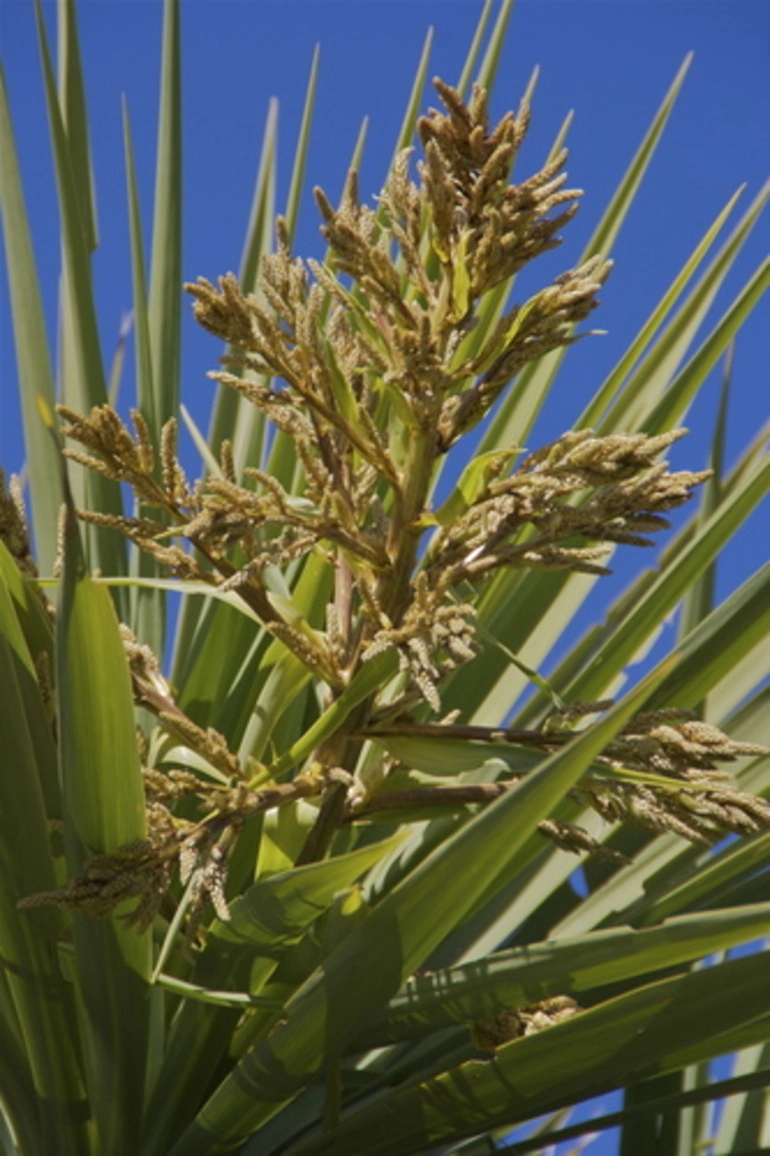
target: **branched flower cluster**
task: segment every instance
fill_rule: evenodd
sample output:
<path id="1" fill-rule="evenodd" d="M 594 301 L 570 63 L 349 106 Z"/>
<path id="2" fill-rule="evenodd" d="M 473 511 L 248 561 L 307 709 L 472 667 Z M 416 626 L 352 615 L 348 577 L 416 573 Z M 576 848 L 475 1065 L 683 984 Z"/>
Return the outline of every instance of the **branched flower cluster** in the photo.
<path id="1" fill-rule="evenodd" d="M 0 468 L 0 541 L 3 542 L 22 573 L 30 577 L 37 577 L 37 568 L 30 549 L 28 529 L 21 486 L 18 478 L 14 475 L 7 486 L 4 472 Z"/>
<path id="2" fill-rule="evenodd" d="M 470 604 L 442 603 L 436 590 L 431 587 L 424 571 L 417 575 L 409 608 L 399 627 L 395 627 L 382 612 L 379 616 L 379 628 L 363 653 L 363 661 L 368 661 L 378 654 L 393 650 L 398 652 L 400 669 L 408 674 L 411 683 L 421 697 L 438 713 L 441 709 L 438 684 L 444 676 L 463 663 L 473 658 L 480 649 L 475 640 L 472 619 L 475 610 Z M 408 701 L 404 698 L 398 701 L 402 707 Z"/>
<path id="3" fill-rule="evenodd" d="M 656 777 L 655 782 L 642 783 L 622 782 L 602 783 L 588 777 L 579 785 L 579 793 L 607 820 L 625 822 L 658 832 L 672 831 L 693 842 L 708 846 L 728 832 L 746 835 L 770 828 L 770 803 L 735 787 L 728 772 L 719 765 L 770 753 L 765 746 L 732 739 L 717 727 L 692 718 L 687 711 L 669 709 L 638 715 L 603 752 L 600 761 L 613 768 L 637 770 Z M 670 786 L 661 780 L 671 780 Z"/>
<path id="4" fill-rule="evenodd" d="M 621 777 L 606 777 L 591 773 L 583 777 L 574 793 L 609 822 L 620 822 L 656 832 L 673 832 L 690 841 L 707 847 L 728 832 L 744 835 L 770 828 L 770 803 L 736 787 L 725 764 L 770 753 L 765 746 L 733 739 L 716 726 L 697 720 L 686 710 L 670 708 L 638 714 L 603 751 L 595 763 L 619 772 Z M 606 709 L 612 702 L 576 704 L 565 713 L 576 719 Z M 651 777 L 645 782 L 622 778 L 622 772 L 630 770 Z M 547 732 L 563 741 L 569 732 Z"/>
<path id="5" fill-rule="evenodd" d="M 109 405 L 83 415 L 60 406 L 72 461 L 132 487 L 136 500 L 134 517 L 80 511 L 83 520 L 114 528 L 180 578 L 237 595 L 265 626 L 323 685 L 327 703 L 341 695 L 368 661 L 387 651 L 397 652 L 402 682 L 360 704 L 311 756 L 310 767 L 286 783 L 253 761 L 244 766 L 218 731 L 203 728 L 179 708 L 151 653 L 126 631 L 125 640 L 136 700 L 212 772 L 152 768 L 145 771 L 148 840 L 91 862 L 53 901 L 105 914 L 126 897 L 139 898 L 133 917 L 142 926 L 152 919 L 176 862 L 194 914 L 209 899 L 221 919 L 229 917 L 225 891 L 228 854 L 247 816 L 307 796 L 322 796 L 318 823 L 301 856 L 323 854 L 336 826 L 378 807 L 354 776 L 365 726 L 417 706 L 440 714 L 442 680 L 478 652 L 473 606 L 479 588 L 504 567 L 559 568 L 604 575 L 606 552 L 616 544 L 645 546 L 708 473 L 671 472 L 660 457 L 683 433 L 597 435 L 591 430 L 572 431 L 517 463 L 515 446 L 492 456 L 438 511 L 430 507 L 437 469 L 448 450 L 482 419 L 522 367 L 576 339 L 575 327 L 592 313 L 611 264 L 597 255 L 496 317 L 484 303 L 527 263 L 559 243 L 559 233 L 576 212 L 580 192 L 566 187 L 564 151 L 519 184 L 510 175 L 530 120 L 527 105 L 490 126 L 486 93 L 477 87 L 467 105 L 450 85 L 435 82 L 444 111 L 431 110 L 418 124 L 423 157 L 415 166 L 410 148 L 399 154 L 376 206 L 361 204 L 356 173 L 350 172 L 339 207 L 315 190 L 329 255 L 323 263 L 293 257 L 286 224 L 278 219 L 276 251 L 263 257 L 255 294 L 246 294 L 232 274 L 187 286 L 199 324 L 228 345 L 223 369 L 210 375 L 252 405 L 292 444 L 301 484 L 291 489 L 255 464 L 237 464 L 230 442 L 215 448 L 219 467 L 191 484 L 177 459 L 177 422 L 166 423 L 155 447 L 143 414 L 132 412 L 133 432 Z M 752 830 L 766 824 L 766 807 L 716 778 L 715 763 L 753 752 L 701 724 L 658 717 L 634 722 L 599 758 L 600 765 L 655 773 L 664 786 L 593 775 L 577 789 L 602 815 L 702 839 L 719 830 Z M 321 621 L 306 622 L 270 591 L 267 571 L 298 563 L 311 553 L 329 566 L 334 590 Z M 618 857 L 578 827 L 548 819 L 540 830 L 562 848 Z M 542 750 L 555 749 L 570 737 L 571 718 L 552 719 L 531 741 Z M 484 802 L 505 784 L 440 788 L 461 802 Z M 11 504 L 0 499 L 0 532 L 21 543 Z M 203 818 L 190 820 L 190 797 L 197 799 Z"/>
<path id="6" fill-rule="evenodd" d="M 439 531 L 431 544 L 429 573 L 441 574 L 440 583 L 449 587 L 505 566 L 561 568 L 597 574 L 610 572 L 599 561 L 607 552 L 602 547 L 567 544 L 574 539 L 639 546 L 653 545 L 649 535 L 671 525 L 662 514 L 688 501 L 694 488 L 709 477 L 709 471 L 672 473 L 656 457 L 687 432 L 679 428 L 654 438 L 642 434 L 596 437 L 590 429 L 565 434 L 554 443 L 528 456 L 509 477 L 500 477 L 507 455 L 499 455 L 497 467 L 491 462 L 484 485 L 465 513 Z"/>
<path id="7" fill-rule="evenodd" d="M 487 1052 L 493 1052 L 503 1045 L 516 1039 L 542 1031 L 579 1013 L 582 1009 L 571 996 L 560 995 L 549 997 L 533 1003 L 499 1013 L 490 1019 L 473 1022 L 470 1026 L 472 1042 L 477 1049 Z"/>
<path id="8" fill-rule="evenodd" d="M 337 681 L 320 637 L 286 622 L 271 600 L 262 576 L 266 565 L 285 564 L 315 548 L 331 531 L 322 514 L 308 516 L 311 501 L 291 499 L 276 480 L 257 470 L 248 470 L 261 490 L 248 490 L 234 482 L 230 445 L 224 442 L 221 452 L 222 477 L 203 480 L 189 486 L 176 454 L 177 423 L 171 419 L 162 430 L 160 478 L 147 427 L 139 411 L 132 411 L 135 437 L 110 406 L 95 407 L 86 417 L 60 405 L 59 412 L 66 422 L 61 433 L 85 446 L 89 453 L 68 449 L 67 456 L 116 480 L 130 483 L 142 508 L 138 516 L 127 517 L 82 510 L 77 512 L 84 521 L 116 529 L 179 577 L 236 592 L 261 620 L 316 672 L 333 684 Z M 175 534 L 194 546 L 194 553 L 169 541 Z M 149 517 L 151 507 L 162 512 L 158 518 Z"/>
<path id="9" fill-rule="evenodd" d="M 462 249 L 467 263 L 469 298 L 479 297 L 545 251 L 558 244 L 557 234 L 577 211 L 578 190 L 564 189 L 566 177 L 562 170 L 568 155 L 564 149 L 543 169 L 521 185 L 509 185 L 510 171 L 529 124 L 531 110 L 524 103 L 516 116 L 509 111 L 490 132 L 487 93 L 476 85 L 470 103 L 466 106 L 453 88 L 438 79 L 435 86 L 447 112 L 433 110 L 419 121 L 418 129 L 425 152 L 425 163 L 421 166 L 426 199 L 434 224 L 433 249 L 456 281 L 464 271 L 456 255 Z M 559 216 L 549 217 L 550 212 L 564 204 L 568 206 Z"/>
<path id="10" fill-rule="evenodd" d="M 113 853 L 93 856 L 85 865 L 82 871 L 72 878 L 65 887 L 53 891 L 37 893 L 18 902 L 21 908 L 49 905 L 83 911 L 97 918 L 108 918 L 116 908 L 133 899 L 139 900 L 126 916 L 127 922 L 141 930 L 149 926 L 158 912 L 169 889 L 176 863 L 178 849 L 175 844 L 170 847 L 149 838 L 125 845 Z"/>
<path id="11" fill-rule="evenodd" d="M 188 900 L 188 935 L 196 928 L 206 901 L 210 901 L 217 916 L 226 922 L 230 917 L 225 891 L 230 853 L 244 822 L 250 815 L 321 793 L 327 784 L 325 776 L 299 775 L 290 783 L 252 791 L 243 783 L 226 787 L 186 770 L 148 768 L 143 771 L 148 837 L 123 846 L 113 852 L 93 856 L 63 888 L 31 895 L 20 902 L 19 907 L 51 905 L 67 909 L 82 910 L 98 918 L 108 918 L 119 905 L 134 899 L 139 901 L 125 913 L 126 922 L 142 930 L 149 926 L 166 902 L 175 870 L 179 870 L 180 882 L 190 885 Z M 195 798 L 206 816 L 198 822 L 175 815 L 173 808 L 181 799 Z"/>
<path id="12" fill-rule="evenodd" d="M 83 416 L 63 408 L 64 434 L 84 446 L 67 452 L 74 460 L 135 488 L 139 513 L 128 518 L 83 511 L 85 519 L 113 526 L 179 576 L 235 591 L 281 641 L 335 691 L 345 686 L 358 663 L 389 644 L 398 648 L 402 666 L 433 710 L 440 708 L 437 685 L 448 670 L 476 652 L 466 614 L 450 608 L 447 599 L 458 582 L 484 577 L 517 550 L 518 564 L 591 566 L 594 546 L 565 555 L 549 540 L 497 549 L 501 520 L 510 519 L 513 479 L 497 478 L 498 491 L 479 498 L 418 581 L 420 542 L 430 521 L 429 497 L 435 465 L 448 448 L 487 411 L 503 387 L 526 363 L 571 340 L 574 327 L 592 308 L 610 266 L 598 258 L 558 279 L 525 304 L 515 305 L 471 355 L 463 352 L 483 295 L 558 241 L 558 232 L 576 211 L 578 192 L 564 188 L 564 153 L 522 184 L 509 184 L 511 168 L 529 122 L 527 107 L 490 127 L 485 93 L 478 88 L 466 108 L 453 88 L 436 82 L 446 112 L 433 111 L 419 123 L 424 153 L 417 184 L 410 177 L 410 149 L 399 156 L 376 209 L 360 204 L 355 173 L 350 174 L 339 209 L 316 190 L 330 255 L 324 265 L 293 258 L 284 222 L 278 221 L 276 252 L 263 258 L 256 296 L 245 296 L 233 275 L 189 286 L 198 322 L 228 343 L 227 369 L 212 375 L 240 393 L 292 441 L 304 476 L 303 495 L 289 494 L 278 480 L 249 465 L 237 477 L 229 444 L 221 446 L 221 474 L 189 485 L 177 460 L 175 422 L 167 423 L 156 455 L 142 414 L 133 413 L 134 435 L 108 406 Z M 338 571 L 336 606 L 326 632 L 301 628 L 285 619 L 264 585 L 265 568 L 285 566 L 314 550 Z M 462 565 L 463 535 L 476 555 L 472 568 Z M 493 523 L 498 530 L 479 552 L 477 538 Z M 587 530 L 603 519 L 599 509 L 585 519 Z"/>
<path id="13" fill-rule="evenodd" d="M 149 647 L 139 642 L 127 626 L 122 625 L 121 632 L 132 681 L 134 699 L 137 705 L 148 708 L 170 731 L 221 775 L 236 782 L 244 776 L 237 757 L 229 750 L 225 737 L 211 727 L 205 729 L 199 726 L 178 707 L 172 696 L 170 688 L 161 673 L 157 659 Z"/>
<path id="14" fill-rule="evenodd" d="M 570 795 L 594 809 L 605 821 L 622 823 L 658 833 L 673 832 L 693 843 L 709 846 L 728 833 L 747 835 L 770 829 L 770 802 L 736 787 L 724 764 L 770 754 L 770 749 L 762 745 L 733 739 L 719 728 L 696 719 L 686 710 L 669 708 L 637 714 L 595 759 L 591 770 L 582 777 Z M 388 722 L 375 724 L 370 734 L 384 736 L 448 738 L 527 747 L 548 752 L 557 750 L 574 737 L 573 723 L 613 707 L 612 699 L 589 703 L 575 702 L 552 714 L 540 730 L 514 730 L 457 724 L 453 720 L 442 723 L 415 723 L 405 714 Z M 518 773 L 496 781 L 449 787 L 390 789 L 386 779 L 377 781 L 371 792 L 351 801 L 348 821 L 356 822 L 382 811 L 445 805 L 464 806 L 489 803 L 522 780 Z M 577 854 L 585 852 L 615 863 L 627 862 L 624 855 L 598 840 L 579 825 L 549 818 L 538 825 L 539 832 L 561 849 Z"/>

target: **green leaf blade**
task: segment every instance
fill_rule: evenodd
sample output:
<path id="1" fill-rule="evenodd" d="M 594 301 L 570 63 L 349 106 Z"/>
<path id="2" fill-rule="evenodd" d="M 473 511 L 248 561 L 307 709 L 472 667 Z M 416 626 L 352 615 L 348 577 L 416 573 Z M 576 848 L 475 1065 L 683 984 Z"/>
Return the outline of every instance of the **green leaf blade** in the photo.
<path id="1" fill-rule="evenodd" d="M 75 875 L 92 855 L 108 853 L 146 836 L 145 809 L 128 669 L 109 592 L 84 575 L 71 511 L 65 551 L 65 568 L 57 630 L 57 671 L 61 773 L 63 787 L 67 862 L 70 875 Z M 104 1149 L 117 1153 L 135 1153 L 143 1098 L 149 1022 L 150 936 L 125 925 L 118 914 L 103 922 L 78 911 L 73 917 L 77 986 L 86 1051 L 89 1092 Z"/>
<path id="2" fill-rule="evenodd" d="M 57 449 L 54 439 L 41 416 L 39 397 L 50 414 L 54 413 L 55 391 L 52 366 L 41 297 L 19 169 L 4 75 L 0 69 L 0 203 L 19 379 L 19 387 L 30 490 L 33 526 L 37 554 L 43 572 L 51 572 L 56 554 L 56 530 L 61 497 Z"/>

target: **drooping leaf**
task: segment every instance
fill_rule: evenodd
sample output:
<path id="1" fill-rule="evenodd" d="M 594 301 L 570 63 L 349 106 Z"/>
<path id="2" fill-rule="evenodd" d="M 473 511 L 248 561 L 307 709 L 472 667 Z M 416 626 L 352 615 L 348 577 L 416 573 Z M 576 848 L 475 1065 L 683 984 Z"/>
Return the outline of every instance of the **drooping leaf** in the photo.
<path id="1" fill-rule="evenodd" d="M 295 1146 L 298 1156 L 306 1156 L 366 1146 L 371 1153 L 419 1153 L 429 1147 L 458 1140 L 494 1126 L 508 1126 L 619 1086 L 627 1079 L 677 1069 L 683 1060 L 718 1050 L 720 1031 L 737 1020 L 750 1028 L 760 1015 L 767 1015 L 770 992 L 766 983 L 766 959 L 751 956 L 644 987 L 501 1047 L 486 1062 L 472 1060 L 419 1084 L 412 1084 L 377 1099 L 372 1107 L 359 1110 L 326 1135 Z"/>
<path id="2" fill-rule="evenodd" d="M 500 1011 L 518 1007 L 556 995 L 569 994 L 581 998 L 578 993 L 669 968 L 765 935 L 770 919 L 770 907 L 760 905 L 671 918 L 642 932 L 627 927 L 595 932 L 573 939 L 561 938 L 493 954 L 487 958 L 411 978 L 383 1014 L 366 1032 L 370 1047 L 458 1024 L 491 1018 Z"/>

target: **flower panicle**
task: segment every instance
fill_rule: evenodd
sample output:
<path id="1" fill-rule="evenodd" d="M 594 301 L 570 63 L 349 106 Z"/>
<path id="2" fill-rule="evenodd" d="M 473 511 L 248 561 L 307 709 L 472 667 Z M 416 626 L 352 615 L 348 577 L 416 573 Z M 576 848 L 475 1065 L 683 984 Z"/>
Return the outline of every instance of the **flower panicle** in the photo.
<path id="1" fill-rule="evenodd" d="M 686 431 L 600 435 L 590 429 L 572 431 L 532 452 L 509 448 L 475 463 L 444 507 L 431 509 L 432 489 L 442 458 L 485 417 L 518 374 L 540 358 L 577 340 L 612 270 L 600 254 L 557 276 L 526 299 L 502 304 L 507 285 L 520 269 L 554 247 L 577 210 L 582 191 L 568 186 L 565 149 L 520 181 L 512 176 L 531 119 L 527 102 L 492 124 L 486 91 L 476 86 L 467 102 L 446 82 L 434 82 L 440 103 L 418 122 L 419 150 L 403 149 L 375 203 L 363 203 L 357 173 L 351 170 L 337 206 L 320 188 L 314 193 L 329 254 L 322 263 L 293 255 L 286 221 L 277 219 L 275 251 L 263 255 L 252 293 L 231 273 L 186 285 L 197 322 L 226 346 L 221 368 L 209 375 L 258 413 L 293 450 L 294 469 L 274 476 L 263 462 L 248 462 L 237 437 L 220 444 L 205 476 L 190 482 L 179 460 L 175 419 L 158 429 L 138 410 L 128 424 L 108 405 L 84 415 L 60 406 L 69 460 L 132 487 L 137 503 L 132 517 L 82 510 L 83 520 L 115 529 L 173 574 L 225 598 L 236 598 L 315 681 L 323 708 L 336 701 L 370 660 L 392 651 L 399 669 L 385 691 L 375 691 L 310 755 L 312 771 L 275 783 L 268 768 L 241 762 L 222 734 L 181 710 L 151 653 L 126 630 L 124 638 L 136 701 L 190 752 L 199 771 L 165 766 L 145 770 L 149 839 L 140 847 L 95 860 L 60 893 L 61 903 L 102 914 L 129 896 L 137 900 L 138 923 L 152 918 L 176 868 L 197 916 L 209 901 L 219 919 L 228 919 L 227 865 L 232 847 L 249 815 L 312 795 L 321 796 L 318 830 L 301 854 L 315 857 L 346 812 L 338 797 L 351 789 L 365 811 L 375 804 L 354 776 L 365 719 L 404 718 L 412 707 L 440 717 L 442 686 L 453 671 L 477 656 L 483 635 L 474 617 L 478 593 L 505 568 L 556 569 L 601 576 L 616 545 L 649 547 L 677 508 L 710 476 L 708 471 L 671 471 L 662 457 Z M 638 719 L 608 746 L 575 791 L 601 815 L 707 842 L 716 830 L 755 830 L 766 823 L 766 807 L 727 782 L 722 764 L 753 753 L 694 720 L 672 716 Z M 277 571 L 300 569 L 310 559 L 328 593 L 302 613 L 281 592 Z M 619 860 L 618 854 L 580 826 L 546 818 L 540 831 L 562 849 Z M 539 731 L 539 749 L 555 749 L 597 704 L 572 704 Z M 19 533 L 6 502 L 0 512 L 12 535 Z M 204 818 L 189 818 L 196 799 Z"/>

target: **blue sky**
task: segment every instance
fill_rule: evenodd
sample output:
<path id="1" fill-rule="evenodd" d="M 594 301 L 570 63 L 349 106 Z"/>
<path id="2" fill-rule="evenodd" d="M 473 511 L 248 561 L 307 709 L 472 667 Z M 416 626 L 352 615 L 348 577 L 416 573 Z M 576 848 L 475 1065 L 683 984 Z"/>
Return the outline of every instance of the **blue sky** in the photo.
<path id="1" fill-rule="evenodd" d="M 585 189 L 582 208 L 561 249 L 541 264 L 545 279 L 574 264 L 685 55 L 693 49 L 694 62 L 660 148 L 614 252 L 616 268 L 602 295 L 603 306 L 593 319 L 608 335 L 589 339 L 574 350 L 559 393 L 545 413 L 532 445 L 551 439 L 567 428 L 617 359 L 738 184 L 748 183 L 741 205 L 746 207 L 768 175 L 770 3 L 749 0 L 517 0 L 492 103 L 496 116 L 516 105 L 535 64 L 540 66 L 533 122 L 516 174 L 537 169 L 568 110 L 576 110 L 570 137 L 570 184 Z M 376 194 L 384 177 L 428 25 L 436 29 L 430 74 L 456 81 L 482 5 L 476 0 L 182 0 L 185 180 L 184 278 L 216 275 L 239 266 L 268 100 L 279 98 L 280 207 L 283 203 L 313 48 L 321 43 L 321 71 L 307 177 L 337 199 L 363 115 L 371 117 L 360 187 L 367 198 Z M 101 244 L 93 266 L 105 360 L 108 365 L 131 298 L 120 95 L 125 94 L 131 115 L 147 237 L 150 231 L 162 7 L 160 0 L 82 0 L 79 13 L 90 114 Z M 58 220 L 31 0 L 0 0 L 0 40 L 50 331 L 54 335 L 58 270 Z M 732 461 L 767 417 L 770 309 L 765 301 L 743 331 L 738 342 L 727 459 Z M 24 456 L 15 397 L 15 365 L 5 273 L 0 274 L 0 464 L 15 472 Z M 213 392 L 205 377 L 220 351 L 187 317 L 183 353 L 183 399 L 204 428 Z M 766 559 L 767 510 L 749 522 L 719 572 L 718 592 L 724 596 Z M 676 449 L 676 464 L 700 468 L 705 462 L 719 384 L 716 373 L 687 418 L 693 436 Z M 768 250 L 770 227 L 766 213 L 714 305 L 712 322 L 719 317 Z M 320 253 L 315 210 L 309 200 L 303 206 L 296 251 Z M 133 361 L 128 356 L 122 401 L 130 401 Z M 55 5 L 48 0 L 42 5 L 52 36 Z M 596 613 L 611 593 L 607 585 L 592 605 Z M 591 1151 L 613 1151 L 605 1142 Z"/>

